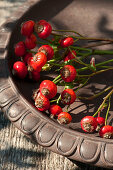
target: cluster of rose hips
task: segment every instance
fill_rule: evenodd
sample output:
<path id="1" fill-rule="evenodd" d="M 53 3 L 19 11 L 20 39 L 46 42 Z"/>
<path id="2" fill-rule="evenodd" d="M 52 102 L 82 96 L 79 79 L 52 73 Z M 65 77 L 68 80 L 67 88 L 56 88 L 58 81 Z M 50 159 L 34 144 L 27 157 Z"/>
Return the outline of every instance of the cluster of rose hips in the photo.
<path id="1" fill-rule="evenodd" d="M 23 79 L 28 75 L 30 79 L 37 81 L 40 79 L 40 71 L 41 73 L 43 67 L 47 64 L 48 61 L 51 66 L 51 61 L 54 58 L 55 50 L 52 45 L 52 42 L 56 44 L 57 50 L 62 49 L 68 48 L 68 47 L 73 45 L 74 44 L 74 40 L 71 36 L 65 37 L 61 37 L 54 39 L 50 41 L 47 39 L 49 35 L 52 35 L 52 29 L 51 25 L 47 21 L 43 20 L 36 22 L 30 20 L 25 22 L 24 22 L 21 27 L 21 34 L 25 37 L 25 41 L 21 41 L 16 44 L 15 47 L 15 55 L 20 59 L 14 63 L 12 73 L 21 79 Z M 57 104 L 51 104 L 51 99 L 52 99 L 56 96 L 57 92 L 57 87 L 56 83 L 60 79 L 56 78 L 53 81 L 47 80 L 42 81 L 40 85 L 38 90 L 33 94 L 33 98 L 35 103 L 36 108 L 40 111 L 49 111 L 50 115 L 50 117 L 55 118 L 57 118 L 58 122 L 62 124 L 67 124 L 71 122 L 72 121 L 72 117 L 71 116 L 68 112 L 64 112 L 59 104 L 59 100 L 65 105 L 70 106 L 76 100 L 76 96 L 75 91 L 71 88 L 65 88 L 57 100 Z M 113 136 L 113 127 L 108 125 L 105 125 L 105 120 L 103 117 L 99 117 L 95 118 L 92 116 L 85 116 L 81 121 L 81 128 L 86 132 L 92 133 L 96 130 L 98 130 L 101 137 L 109 138 Z M 73 83 L 77 75 L 77 72 L 74 66 L 68 61 L 72 61 L 76 56 L 76 51 L 74 50 L 70 50 L 72 51 L 67 50 L 66 53 L 62 59 L 65 64 L 60 68 L 60 77 L 64 83 Z M 38 48 L 37 52 L 33 53 L 32 49 L 34 49 L 37 45 L 37 37 L 43 39 L 41 40 L 46 40 L 50 43 L 45 44 Z M 92 64 L 93 62 L 93 68 L 94 66 L 94 60 L 90 63 Z"/>
<path id="2" fill-rule="evenodd" d="M 81 121 L 81 128 L 86 132 L 91 133 L 95 131 L 99 132 L 100 137 L 106 138 L 110 138 L 113 137 L 113 126 L 107 125 L 105 125 L 105 119 L 102 117 L 85 116 Z"/>

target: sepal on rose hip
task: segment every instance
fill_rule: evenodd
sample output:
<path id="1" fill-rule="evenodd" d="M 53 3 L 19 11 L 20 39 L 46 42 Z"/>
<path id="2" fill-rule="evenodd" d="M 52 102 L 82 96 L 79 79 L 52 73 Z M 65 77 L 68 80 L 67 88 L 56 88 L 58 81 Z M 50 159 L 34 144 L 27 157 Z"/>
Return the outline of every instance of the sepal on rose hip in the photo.
<path id="1" fill-rule="evenodd" d="M 81 122 L 81 126 L 82 130 L 86 132 L 91 133 L 95 131 L 97 127 L 97 123 L 98 124 L 96 119 L 92 116 L 84 116 L 86 117 L 82 118 Z"/>
<path id="2" fill-rule="evenodd" d="M 72 119 L 71 115 L 67 112 L 60 112 L 62 113 L 58 114 L 58 118 L 57 121 L 61 124 L 69 124 L 72 120 Z"/>

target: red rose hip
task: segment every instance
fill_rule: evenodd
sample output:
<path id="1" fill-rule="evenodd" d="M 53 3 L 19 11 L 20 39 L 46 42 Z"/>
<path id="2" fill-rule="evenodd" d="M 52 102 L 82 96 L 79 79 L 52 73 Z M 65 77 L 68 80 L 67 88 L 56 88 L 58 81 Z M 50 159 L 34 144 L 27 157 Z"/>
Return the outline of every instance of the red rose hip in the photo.
<path id="1" fill-rule="evenodd" d="M 60 40 L 60 46 L 64 47 L 63 48 L 73 45 L 74 41 L 72 37 L 67 37 Z"/>
<path id="2" fill-rule="evenodd" d="M 12 72 L 14 76 L 15 75 L 19 77 L 19 78 L 24 79 L 26 77 L 27 73 L 27 68 L 25 64 L 26 63 L 20 62 L 22 61 L 18 61 L 14 63 Z"/>
<path id="3" fill-rule="evenodd" d="M 61 98 L 63 103 L 68 105 L 72 104 L 75 100 L 76 99 L 76 95 L 74 91 L 71 89 L 65 89 L 61 94 Z"/>
<path id="4" fill-rule="evenodd" d="M 64 59 L 64 62 L 74 59 L 76 55 L 76 53 L 73 49 L 71 53 L 70 50 Z"/>
<path id="5" fill-rule="evenodd" d="M 51 60 L 53 58 L 54 52 L 53 48 L 49 45 L 42 45 L 38 50 L 38 52 L 42 52 L 46 55 L 47 59 L 47 60 Z"/>
<path id="6" fill-rule="evenodd" d="M 35 31 L 38 35 L 40 38 L 45 39 L 51 34 L 52 28 L 50 24 L 44 20 L 42 20 L 38 22 L 35 24 Z"/>
<path id="7" fill-rule="evenodd" d="M 27 64 L 30 57 L 32 57 L 32 53 L 26 53 L 24 57 L 23 58 L 24 63 Z"/>
<path id="8" fill-rule="evenodd" d="M 34 56 L 29 58 L 28 62 L 28 66 L 30 69 L 30 71 L 34 71 L 32 70 L 40 72 L 43 66 L 46 64 L 47 58 L 45 54 L 41 52 L 38 52 L 38 53 L 34 55 Z"/>
<path id="9" fill-rule="evenodd" d="M 25 44 L 26 48 L 31 49 L 35 48 L 36 46 L 36 42 L 37 40 L 35 35 L 33 34 L 32 34 L 28 37 L 26 37 L 25 42 Z"/>
<path id="10" fill-rule="evenodd" d="M 48 99 L 49 98 L 47 98 L 43 95 L 39 93 L 38 94 L 35 99 L 35 105 L 37 109 L 41 111 L 45 111 L 49 109 L 50 105 L 50 103 Z"/>
<path id="11" fill-rule="evenodd" d="M 51 105 L 50 106 L 49 111 L 51 115 L 51 117 L 55 117 L 59 115 L 57 114 L 60 114 L 62 112 L 62 108 L 58 105 L 55 104 Z"/>
<path id="12" fill-rule="evenodd" d="M 93 116 L 85 116 L 81 121 L 81 127 L 85 132 L 89 132 L 90 133 L 95 131 L 97 127 L 97 123 L 98 124 L 96 120 Z"/>
<path id="13" fill-rule="evenodd" d="M 21 25 L 21 34 L 25 36 L 29 36 L 33 33 L 34 29 L 34 23 L 35 25 L 34 21 L 30 20 L 25 22 Z"/>
<path id="14" fill-rule="evenodd" d="M 106 125 L 102 127 L 101 128 L 99 132 L 100 137 L 105 138 L 107 138 L 108 139 L 113 137 L 113 127 L 109 125 Z"/>
<path id="15" fill-rule="evenodd" d="M 95 118 L 98 124 L 96 130 L 97 131 L 99 131 L 101 127 L 105 125 L 105 119 L 102 117 L 97 117 Z"/>
<path id="16" fill-rule="evenodd" d="M 66 112 L 60 112 L 62 113 L 58 114 L 58 122 L 61 124 L 69 124 L 72 120 L 72 118 L 70 114 Z"/>
<path id="17" fill-rule="evenodd" d="M 76 74 L 76 69 L 71 65 L 65 65 L 61 70 L 60 74 L 61 74 L 62 79 L 66 82 L 71 82 L 75 79 L 77 72 Z"/>
<path id="18" fill-rule="evenodd" d="M 23 41 L 21 41 L 17 43 L 14 48 L 15 50 L 15 54 L 16 56 L 20 56 L 20 57 L 25 55 L 26 51 L 25 45 Z"/>
<path id="19" fill-rule="evenodd" d="M 42 94 L 46 97 L 50 99 L 54 97 L 55 97 L 55 96 L 57 92 L 57 88 L 56 84 L 49 80 L 45 80 L 41 82 L 39 89 L 41 93 Z"/>

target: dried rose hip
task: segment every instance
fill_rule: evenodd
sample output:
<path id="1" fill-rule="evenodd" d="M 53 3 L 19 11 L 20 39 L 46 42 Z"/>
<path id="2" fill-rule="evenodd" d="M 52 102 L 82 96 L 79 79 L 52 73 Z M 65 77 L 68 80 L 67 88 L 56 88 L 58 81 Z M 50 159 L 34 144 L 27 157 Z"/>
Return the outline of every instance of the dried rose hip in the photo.
<path id="1" fill-rule="evenodd" d="M 26 48 L 31 49 L 35 48 L 36 46 L 36 42 L 37 40 L 35 35 L 33 34 L 32 34 L 28 37 L 26 37 L 25 42 L 25 44 Z"/>
<path id="2" fill-rule="evenodd" d="M 71 53 L 70 50 L 64 59 L 64 62 L 74 59 L 76 55 L 76 53 L 73 49 Z"/>
<path id="3" fill-rule="evenodd" d="M 52 116 L 50 117 L 54 117 L 58 116 L 58 113 L 59 115 L 62 111 L 62 109 L 59 105 L 53 104 L 54 105 L 50 105 L 49 111 Z"/>
<path id="4" fill-rule="evenodd" d="M 50 24 L 44 20 L 40 20 L 39 22 L 35 23 L 35 31 L 38 35 L 40 38 L 45 39 L 51 34 L 52 28 Z"/>
<path id="5" fill-rule="evenodd" d="M 67 37 L 60 40 L 60 46 L 64 47 L 63 48 L 73 45 L 74 41 L 75 40 L 71 37 Z"/>
<path id="6" fill-rule="evenodd" d="M 39 89 L 41 93 L 42 94 L 46 97 L 50 99 L 54 97 L 55 97 L 55 96 L 57 92 L 57 88 L 56 84 L 49 80 L 45 80 L 41 82 Z"/>
<path id="7" fill-rule="evenodd" d="M 28 70 L 32 71 L 32 70 L 40 72 L 42 68 L 45 64 L 47 60 L 47 58 L 45 54 L 41 52 L 38 52 L 38 53 L 34 55 L 34 56 L 29 58 L 28 63 L 28 68 L 31 68 Z"/>
<path id="8" fill-rule="evenodd" d="M 85 116 L 81 121 L 81 127 L 85 132 L 89 132 L 90 133 L 95 131 L 97 127 L 97 123 L 98 124 L 96 120 L 93 116 Z"/>
<path id="9" fill-rule="evenodd" d="M 102 127 L 101 128 L 99 132 L 100 137 L 105 138 L 107 138 L 108 139 L 113 137 L 113 127 L 109 125 L 106 125 Z"/>
<path id="10" fill-rule="evenodd" d="M 62 79 L 66 82 L 71 82 L 75 79 L 76 75 L 76 69 L 71 65 L 65 65 L 61 70 L 60 74 L 61 74 Z"/>
<path id="11" fill-rule="evenodd" d="M 42 52 L 46 55 L 47 59 L 47 60 L 51 60 L 53 58 L 54 52 L 53 48 L 49 45 L 42 45 L 38 50 L 38 52 Z"/>
<path id="12" fill-rule="evenodd" d="M 26 63 L 20 62 L 22 61 L 18 61 L 14 63 L 12 72 L 13 74 L 14 75 L 15 75 L 20 78 L 23 79 L 26 77 L 27 73 L 27 68 L 25 64 Z"/>
<path id="13" fill-rule="evenodd" d="M 68 105 L 72 104 L 75 100 L 76 99 L 76 95 L 74 91 L 71 89 L 65 89 L 61 94 L 61 98 L 63 103 Z"/>
<path id="14" fill-rule="evenodd" d="M 49 109 L 50 103 L 48 98 L 47 98 L 43 95 L 39 93 L 38 94 L 35 99 L 35 105 L 37 109 L 41 111 L 45 111 Z"/>
<path id="15" fill-rule="evenodd" d="M 25 36 L 29 36 L 33 33 L 34 29 L 34 23 L 35 25 L 34 21 L 30 20 L 25 22 L 21 25 L 21 34 Z"/>
<path id="16" fill-rule="evenodd" d="M 26 54 L 26 50 L 25 45 L 23 41 L 21 41 L 17 43 L 14 48 L 15 48 L 15 54 L 16 56 L 20 56 L 20 57 L 25 55 Z"/>
<path id="17" fill-rule="evenodd" d="M 70 114 L 66 112 L 60 112 L 62 113 L 58 114 L 58 122 L 61 124 L 69 124 L 72 120 L 72 118 Z"/>

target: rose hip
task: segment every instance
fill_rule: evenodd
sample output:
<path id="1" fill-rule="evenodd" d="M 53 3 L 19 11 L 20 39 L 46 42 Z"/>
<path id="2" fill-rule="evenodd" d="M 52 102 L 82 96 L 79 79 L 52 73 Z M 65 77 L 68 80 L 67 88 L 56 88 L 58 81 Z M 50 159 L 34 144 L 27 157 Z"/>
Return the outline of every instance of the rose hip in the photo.
<path id="1" fill-rule="evenodd" d="M 38 50 L 38 52 L 42 52 L 46 55 L 47 59 L 47 60 L 51 60 L 53 58 L 54 52 L 53 48 L 49 45 L 42 45 Z"/>
<path id="2" fill-rule="evenodd" d="M 100 137 L 105 138 L 107 138 L 108 139 L 113 137 L 113 127 L 109 125 L 106 125 L 102 127 L 101 128 L 99 132 Z"/>
<path id="3" fill-rule="evenodd" d="M 61 124 L 69 124 L 72 120 L 72 118 L 70 114 L 66 112 L 60 112 L 62 113 L 58 114 L 58 122 Z"/>
<path id="4" fill-rule="evenodd" d="M 14 63 L 12 72 L 14 76 L 15 75 L 19 77 L 19 78 L 24 79 L 26 77 L 27 73 L 27 68 L 25 64 L 26 63 L 20 62 L 22 61 L 18 61 Z"/>
<path id="5" fill-rule="evenodd" d="M 38 94 L 35 99 L 35 105 L 37 109 L 41 111 L 45 111 L 49 109 L 50 103 L 48 99 L 49 98 L 47 98 L 43 95 L 39 93 Z"/>
<path id="6" fill-rule="evenodd" d="M 62 112 L 62 108 L 58 105 L 54 104 L 52 105 L 50 105 L 49 111 L 51 115 L 51 117 L 57 117 L 59 113 L 60 114 Z"/>
<path id="7" fill-rule="evenodd" d="M 60 40 L 60 46 L 64 48 L 69 46 L 73 45 L 74 41 L 72 37 L 67 37 Z"/>
<path id="8" fill-rule="evenodd" d="M 76 95 L 74 91 L 71 89 L 65 89 L 61 94 L 61 98 L 63 103 L 68 105 L 72 104 L 75 100 L 76 99 Z"/>
<path id="9" fill-rule="evenodd" d="M 38 22 L 35 24 L 35 31 L 38 35 L 40 38 L 45 39 L 51 34 L 52 28 L 50 24 L 44 20 L 42 20 Z"/>
<path id="10" fill-rule="evenodd" d="M 105 125 L 105 119 L 102 117 L 97 117 L 95 118 L 98 124 L 96 130 L 97 131 L 99 131 L 101 127 Z"/>
<path id="11" fill-rule="evenodd" d="M 31 70 L 32 72 L 32 70 L 40 72 L 43 66 L 46 64 L 47 58 L 45 54 L 41 52 L 38 52 L 38 53 L 34 55 L 34 56 L 29 58 L 28 62 L 28 66 Z"/>
<path id="12" fill-rule="evenodd" d="M 76 75 L 76 69 L 71 65 L 65 65 L 61 70 L 60 74 L 61 74 L 62 79 L 66 82 L 71 82 L 75 79 Z"/>
<path id="13" fill-rule="evenodd" d="M 17 43 L 14 48 L 15 50 L 15 54 L 16 56 L 20 56 L 20 57 L 25 55 L 26 51 L 25 45 L 23 41 L 21 41 Z"/>
<path id="14" fill-rule="evenodd" d="M 29 36 L 33 33 L 34 29 L 34 23 L 35 25 L 34 21 L 30 20 L 25 22 L 24 22 L 21 27 L 21 34 L 25 36 Z"/>
<path id="15" fill-rule="evenodd" d="M 33 34 L 32 34 L 28 37 L 26 37 L 25 42 L 25 44 L 26 48 L 31 49 L 35 48 L 36 46 L 36 42 L 37 40 L 35 35 Z"/>
<path id="16" fill-rule="evenodd" d="M 76 55 L 76 53 L 73 49 L 71 53 L 70 50 L 64 59 L 64 62 L 74 59 Z"/>
<path id="17" fill-rule="evenodd" d="M 55 97 L 55 96 L 57 92 L 57 88 L 56 84 L 49 80 L 45 80 L 41 82 L 39 89 L 41 94 L 42 94 L 46 97 L 50 99 L 54 97 Z"/>
<path id="18" fill-rule="evenodd" d="M 38 81 L 40 78 L 40 72 L 34 71 L 34 69 L 31 73 L 30 71 L 30 78 L 35 81 Z"/>
<path id="19" fill-rule="evenodd" d="M 90 133 L 95 131 L 97 127 L 97 123 L 98 124 L 96 119 L 92 116 L 85 116 L 81 121 L 81 127 L 85 132 L 89 132 Z"/>
<path id="20" fill-rule="evenodd" d="M 32 57 L 32 53 L 26 53 L 24 57 L 23 58 L 24 63 L 27 64 L 30 57 Z"/>

